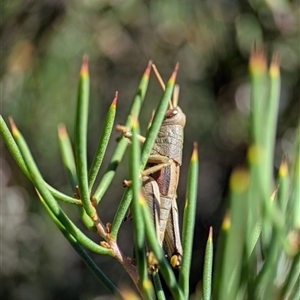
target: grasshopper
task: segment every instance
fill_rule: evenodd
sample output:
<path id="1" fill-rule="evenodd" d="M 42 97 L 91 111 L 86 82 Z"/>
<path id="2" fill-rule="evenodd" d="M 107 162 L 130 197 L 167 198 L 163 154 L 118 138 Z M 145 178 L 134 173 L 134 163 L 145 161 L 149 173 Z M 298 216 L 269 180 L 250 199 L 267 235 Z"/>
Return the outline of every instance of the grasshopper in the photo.
<path id="1" fill-rule="evenodd" d="M 180 168 L 182 161 L 183 137 L 183 130 L 185 125 L 186 119 L 185 115 L 177 105 L 178 95 L 178 86 L 175 86 L 173 104 L 170 100 L 169 108 L 166 113 L 162 124 L 147 162 L 146 168 L 142 173 L 142 191 L 147 202 L 150 211 L 157 235 L 158 241 L 161 247 L 165 243 L 172 268 L 179 268 L 181 263 L 182 254 L 182 248 L 179 227 L 177 202 L 176 202 Z M 117 130 L 121 131 L 125 136 L 130 137 L 130 133 L 124 126 L 117 126 Z M 152 66 L 164 90 L 164 84 L 159 74 L 154 65 Z M 146 140 L 142 136 L 141 141 Z"/>

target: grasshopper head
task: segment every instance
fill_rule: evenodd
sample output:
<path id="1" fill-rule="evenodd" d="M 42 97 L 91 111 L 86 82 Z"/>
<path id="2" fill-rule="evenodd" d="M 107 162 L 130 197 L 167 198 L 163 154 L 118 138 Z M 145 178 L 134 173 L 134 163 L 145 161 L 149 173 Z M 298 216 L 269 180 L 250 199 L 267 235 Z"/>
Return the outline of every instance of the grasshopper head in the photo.
<path id="1" fill-rule="evenodd" d="M 178 106 L 173 108 L 168 109 L 165 115 L 164 122 L 164 124 L 175 125 L 182 125 L 180 126 L 184 127 L 186 122 L 186 117 L 185 115 L 179 107 Z"/>

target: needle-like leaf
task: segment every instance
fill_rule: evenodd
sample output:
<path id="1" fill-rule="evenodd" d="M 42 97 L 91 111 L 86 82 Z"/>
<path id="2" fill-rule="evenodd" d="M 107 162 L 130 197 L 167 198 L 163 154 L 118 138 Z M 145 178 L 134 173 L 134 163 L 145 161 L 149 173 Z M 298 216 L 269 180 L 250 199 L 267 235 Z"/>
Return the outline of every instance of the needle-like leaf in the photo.
<path id="1" fill-rule="evenodd" d="M 81 232 L 79 228 L 70 220 L 62 210 L 46 186 L 44 181 L 35 163 L 28 147 L 23 137 L 17 128 L 12 119 L 10 119 L 11 126 L 13 135 L 18 146 L 21 154 L 25 163 L 29 174 L 32 181 L 40 195 L 45 201 L 47 205 L 53 214 L 72 236 L 79 242 L 88 249 L 94 252 L 100 254 L 113 256 L 111 250 L 105 248 L 100 246 L 91 240 L 85 235 Z"/>
<path id="2" fill-rule="evenodd" d="M 115 96 L 107 113 L 103 128 L 101 135 L 95 155 L 93 159 L 91 167 L 89 173 L 89 188 L 91 192 L 91 190 L 97 175 L 101 166 L 103 159 L 111 134 L 115 118 L 116 112 L 116 107 L 118 95 L 118 91 L 117 93 L 116 91 Z"/>
<path id="3" fill-rule="evenodd" d="M 152 284 L 148 277 L 146 257 L 145 248 L 145 226 L 140 207 L 139 202 L 139 197 L 141 186 L 140 178 L 139 174 L 140 156 L 140 144 L 137 137 L 138 131 L 138 125 L 137 121 L 133 116 L 131 125 L 132 131 L 132 142 L 130 154 L 130 163 L 129 165 L 131 181 L 131 185 L 133 197 L 131 206 L 132 210 L 133 222 L 134 235 L 135 249 L 135 253 L 137 265 L 139 276 L 140 287 L 146 299 L 151 299 L 154 295 Z"/>
<path id="4" fill-rule="evenodd" d="M 113 154 L 110 162 L 108 167 L 97 188 L 92 198 L 98 203 L 102 198 L 110 184 L 115 174 L 117 168 L 124 154 L 127 147 L 128 143 L 127 139 L 122 136 Z M 126 128 L 130 128 L 131 122 L 130 116 L 134 116 L 138 117 L 141 107 L 145 97 L 148 86 L 151 67 L 152 62 L 150 61 L 140 81 L 137 91 L 133 100 L 127 120 L 125 124 Z"/>
<path id="5" fill-rule="evenodd" d="M 62 158 L 63 163 L 69 179 L 72 189 L 74 193 L 76 192 L 77 180 L 76 168 L 74 155 L 71 142 L 65 126 L 66 125 L 60 124 L 58 127 L 58 135 L 60 147 Z"/>
<path id="6" fill-rule="evenodd" d="M 13 137 L 1 115 L 0 116 L 0 132 L 2 136 L 7 147 L 15 161 L 18 165 L 27 178 L 32 181 L 32 178 L 31 178 L 26 165 L 19 149 Z M 81 205 L 83 205 L 81 201 L 68 196 L 60 192 L 45 182 L 46 187 L 48 188 L 54 198 L 61 201 L 72 204 Z"/>
<path id="7" fill-rule="evenodd" d="M 159 263 L 159 268 L 162 275 L 172 294 L 175 300 L 178 299 L 185 299 L 183 295 L 182 291 L 178 284 L 173 272 L 164 256 L 164 254 L 157 240 L 157 236 L 154 228 L 146 201 L 142 194 L 140 192 L 139 204 L 141 209 L 145 224 L 145 228 L 147 240 L 150 248 L 153 251 L 156 258 Z"/>
<path id="8" fill-rule="evenodd" d="M 203 300 L 210 300 L 211 298 L 212 284 L 212 276 L 213 256 L 213 230 L 211 226 L 210 229 L 205 252 L 204 268 L 203 279 Z"/>
<path id="9" fill-rule="evenodd" d="M 78 96 L 76 117 L 75 134 L 75 146 L 76 168 L 78 180 L 79 191 L 79 195 L 86 213 L 92 218 L 96 213 L 95 207 L 92 204 L 90 200 L 90 194 L 88 184 L 87 152 L 87 135 L 88 115 L 89 93 L 89 81 L 88 64 L 88 60 L 87 56 L 84 56 L 81 68 L 80 75 L 78 90 Z"/>
<path id="10" fill-rule="evenodd" d="M 182 236 L 183 252 L 182 265 L 180 270 L 179 279 L 179 284 L 183 291 L 185 299 L 189 298 L 189 284 L 190 270 L 192 259 L 192 251 L 194 231 L 195 219 L 195 215 L 197 199 L 198 177 L 198 150 L 197 145 L 195 142 L 193 152 L 191 158 L 188 176 L 186 200 L 184 211 L 183 221 Z"/>

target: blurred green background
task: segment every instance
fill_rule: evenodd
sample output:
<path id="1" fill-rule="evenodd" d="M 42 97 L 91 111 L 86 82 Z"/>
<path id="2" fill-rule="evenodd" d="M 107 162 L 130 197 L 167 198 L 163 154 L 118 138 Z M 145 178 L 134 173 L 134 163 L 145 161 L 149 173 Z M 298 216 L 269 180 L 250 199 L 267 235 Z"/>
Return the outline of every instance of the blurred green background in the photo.
<path id="1" fill-rule="evenodd" d="M 227 179 L 233 167 L 244 164 L 249 137 L 249 112 L 250 90 L 248 74 L 248 59 L 253 44 L 264 46 L 270 59 L 273 53 L 279 53 L 282 76 L 280 107 L 274 168 L 275 173 L 283 155 L 289 155 L 299 116 L 299 68 L 299 24 L 300 10 L 298 1 L 269 0 L 151 1 L 130 0 L 100 1 L 25 0 L 3 0 L 1 10 L 1 113 L 7 122 L 7 116 L 12 116 L 26 139 L 45 179 L 55 187 L 72 195 L 62 167 L 57 137 L 57 124 L 65 123 L 72 138 L 73 134 L 78 77 L 82 56 L 87 53 L 90 59 L 91 92 L 88 155 L 91 162 L 101 131 L 105 115 L 115 92 L 119 90 L 116 123 L 124 123 L 141 75 L 150 59 L 156 64 L 163 78 L 167 80 L 176 62 L 181 63 L 177 82 L 181 85 L 179 104 L 187 116 L 183 165 L 178 192 L 179 207 L 182 211 L 185 195 L 186 174 L 194 140 L 199 143 L 200 171 L 198 206 L 191 283 L 192 293 L 202 276 L 203 253 L 209 226 L 214 225 L 216 238 L 226 202 Z M 2 140 L 0 141 L 1 211 L 1 299 L 81 299 L 105 299 L 106 291 L 96 280 L 55 227 L 39 202 L 31 184 L 18 168 L 10 156 Z M 123 191 L 121 181 L 129 176 L 126 156 L 111 187 L 100 204 L 98 210 L 103 222 L 111 222 Z M 132 285 L 128 276 L 119 264 L 107 257 L 94 258 L 116 285 Z M 156 107 L 162 92 L 155 78 L 152 76 L 141 116 L 141 129 L 145 129 L 152 110 Z M 132 237 L 130 221 L 122 226 L 119 242 L 126 255 L 132 256 Z M 118 134 L 114 132 L 105 159 L 103 172 L 115 147 Z M 82 227 L 76 207 L 62 205 L 77 224 Z"/>

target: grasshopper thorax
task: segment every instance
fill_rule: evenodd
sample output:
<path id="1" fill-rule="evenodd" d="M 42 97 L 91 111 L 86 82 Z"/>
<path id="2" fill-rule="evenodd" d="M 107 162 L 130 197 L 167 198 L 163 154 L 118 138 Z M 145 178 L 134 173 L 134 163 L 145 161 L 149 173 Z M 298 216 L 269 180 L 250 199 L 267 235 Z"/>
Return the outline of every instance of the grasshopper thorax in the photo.
<path id="1" fill-rule="evenodd" d="M 186 120 L 186 116 L 178 106 L 167 109 L 163 122 L 156 138 L 155 143 L 151 152 L 151 155 L 161 155 L 169 158 L 173 160 L 176 164 L 181 165 L 182 161 L 183 136 L 183 131 L 185 124 Z"/>

